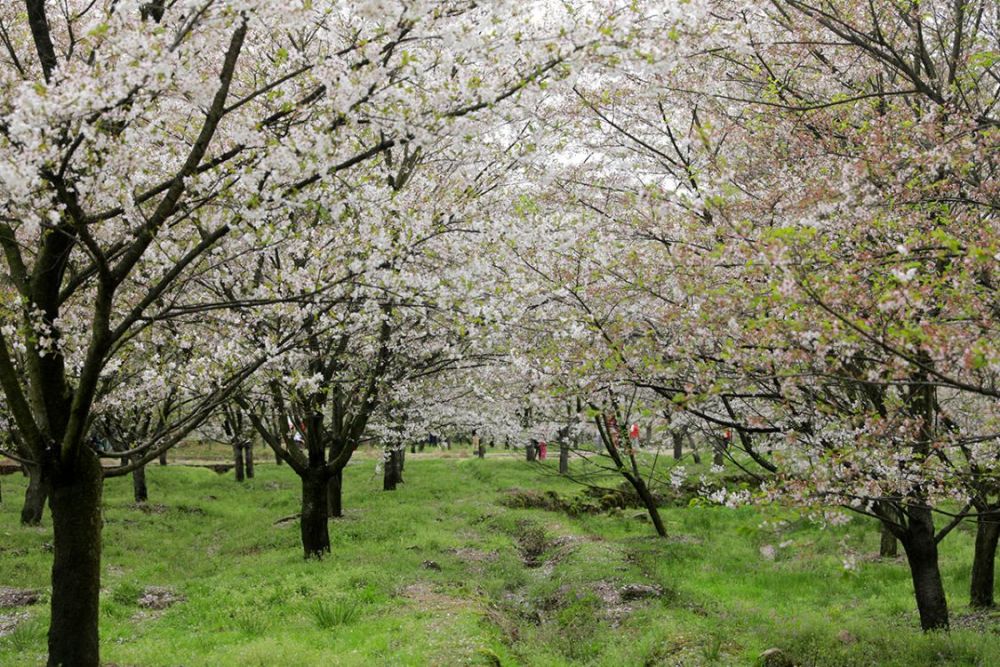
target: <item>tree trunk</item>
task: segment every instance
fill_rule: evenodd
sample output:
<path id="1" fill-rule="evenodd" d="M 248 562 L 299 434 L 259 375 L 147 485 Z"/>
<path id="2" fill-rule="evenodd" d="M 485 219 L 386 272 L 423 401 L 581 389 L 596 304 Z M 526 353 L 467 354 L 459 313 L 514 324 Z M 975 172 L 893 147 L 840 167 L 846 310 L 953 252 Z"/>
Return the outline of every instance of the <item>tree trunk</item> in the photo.
<path id="1" fill-rule="evenodd" d="M 559 468 L 559 473 L 564 475 L 569 473 L 569 461 L 570 447 L 568 443 L 562 440 L 560 443 Z"/>
<path id="2" fill-rule="evenodd" d="M 988 512 L 979 514 L 977 520 L 977 530 L 971 580 L 970 595 L 970 606 L 978 608 L 988 608 L 994 606 L 994 572 L 996 552 L 1000 535 L 1000 514 Z"/>
<path id="3" fill-rule="evenodd" d="M 658 511 L 655 500 L 642 478 L 628 474 L 627 478 L 634 488 L 642 501 L 648 513 L 656 531 L 660 537 L 667 537 L 667 532 Z"/>
<path id="4" fill-rule="evenodd" d="M 383 480 L 383 491 L 389 491 L 396 490 L 397 484 L 402 482 L 402 457 L 399 449 L 391 448 L 387 453 L 388 455 L 383 466 L 384 471 Z"/>
<path id="5" fill-rule="evenodd" d="M 526 459 L 528 462 L 535 461 L 536 457 L 536 448 L 534 443 L 530 443 L 525 447 Z"/>
<path id="6" fill-rule="evenodd" d="M 343 472 L 340 470 L 331 476 L 328 483 L 328 518 L 339 518 L 343 516 L 342 503 L 342 480 Z"/>
<path id="7" fill-rule="evenodd" d="M 21 514 L 21 524 L 25 526 L 39 526 L 43 517 L 45 504 L 51 492 L 51 482 L 48 475 L 41 466 L 33 465 L 24 467 L 29 479 L 24 498 L 24 503 Z"/>
<path id="8" fill-rule="evenodd" d="M 245 466 L 245 471 L 247 479 L 253 479 L 255 476 L 254 459 L 253 446 L 252 442 L 248 442 L 245 446 L 244 450 Z"/>
<path id="9" fill-rule="evenodd" d="M 911 573 L 921 626 L 924 631 L 947 629 L 949 625 L 947 603 L 939 568 L 937 547 L 931 509 L 909 508 L 907 512 L 910 524 L 905 535 L 900 537 L 906 554 Z"/>
<path id="10" fill-rule="evenodd" d="M 678 432 L 672 433 L 673 449 L 673 460 L 681 460 L 683 455 L 683 434 Z"/>
<path id="11" fill-rule="evenodd" d="M 132 472 L 133 494 L 135 503 L 144 503 L 148 501 L 148 489 L 146 479 L 146 471 L 145 464 Z"/>
<path id="12" fill-rule="evenodd" d="M 284 463 L 280 455 L 276 452 L 275 453 L 275 464 L 279 466 L 283 464 Z"/>
<path id="13" fill-rule="evenodd" d="M 689 436 L 689 444 L 691 451 L 693 461 L 696 465 L 700 465 L 702 461 L 699 453 L 695 444 L 694 438 Z"/>
<path id="14" fill-rule="evenodd" d="M 415 454 L 417 445 L 416 442 L 411 442 L 411 450 L 410 448 L 411 454 Z"/>
<path id="15" fill-rule="evenodd" d="M 398 477 L 400 482 L 403 481 L 402 477 L 405 467 L 405 462 L 406 450 L 405 445 L 400 445 L 398 452 Z"/>
<path id="16" fill-rule="evenodd" d="M 485 458 L 485 444 L 482 442 L 480 442 L 477 449 L 477 454 L 478 458 L 483 459 Z"/>
<path id="17" fill-rule="evenodd" d="M 383 491 L 392 491 L 396 489 L 396 467 L 394 463 L 394 457 L 391 451 L 387 452 L 387 456 L 383 463 Z"/>
<path id="18" fill-rule="evenodd" d="M 328 517 L 328 485 L 331 479 L 322 471 L 308 470 L 302 478 L 302 496 L 301 535 L 305 558 L 321 558 L 331 551 L 327 521 Z"/>
<path id="19" fill-rule="evenodd" d="M 245 478 L 244 453 L 244 449 L 241 443 L 237 443 L 232 445 L 235 465 L 235 478 L 237 482 L 243 482 Z"/>
<path id="20" fill-rule="evenodd" d="M 880 544 L 880 557 L 885 558 L 895 558 L 898 554 L 898 542 L 895 536 L 884 522 L 880 522 L 881 535 Z"/>
<path id="21" fill-rule="evenodd" d="M 52 514 L 54 555 L 52 573 L 51 618 L 48 638 L 49 666 L 96 667 L 99 663 L 98 631 L 102 516 L 101 505 L 103 478 L 99 459 L 95 452 L 81 447 L 76 462 L 53 476 L 50 504 Z"/>
<path id="22" fill-rule="evenodd" d="M 164 466 L 168 465 L 167 464 L 167 452 L 165 451 L 159 455 L 159 465 Z"/>

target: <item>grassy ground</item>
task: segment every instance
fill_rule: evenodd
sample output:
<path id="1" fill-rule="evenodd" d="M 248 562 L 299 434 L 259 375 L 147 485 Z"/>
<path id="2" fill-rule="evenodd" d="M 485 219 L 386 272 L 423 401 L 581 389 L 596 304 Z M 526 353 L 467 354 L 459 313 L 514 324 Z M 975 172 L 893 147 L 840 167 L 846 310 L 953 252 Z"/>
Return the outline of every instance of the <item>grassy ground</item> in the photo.
<path id="1" fill-rule="evenodd" d="M 578 487 L 521 461 L 494 453 L 483 462 L 460 452 L 408 455 L 404 485 L 397 492 L 383 493 L 370 459 L 348 467 L 345 484 L 346 516 L 331 523 L 332 555 L 319 563 L 302 560 L 296 522 L 276 522 L 297 512 L 298 481 L 286 467 L 259 464 L 257 478 L 242 485 L 205 469 L 150 466 L 150 504 L 144 509 L 131 504 L 129 480 L 110 480 L 107 486 L 101 635 L 105 662 L 117 665 L 568 665 L 753 665 L 763 650 L 778 646 L 799 665 L 1000 665 L 997 618 L 964 618 L 972 533 L 961 527 L 943 544 L 943 565 L 954 617 L 963 627 L 946 634 L 920 634 L 904 564 L 876 560 L 878 533 L 872 523 L 859 519 L 825 531 L 780 509 L 668 508 L 664 511 L 671 538 L 658 540 L 636 510 L 579 518 L 537 509 L 511 509 L 499 503 L 511 486 L 575 494 Z M 17 524 L 22 477 L 4 477 L 0 522 L 0 584 L 46 590 L 51 559 L 49 525 L 27 530 Z M 0 611 L 0 618 L 27 613 L 29 617 L 0 641 L 0 665 L 40 665 L 44 657 L 46 604 Z M 151 585 L 180 600 L 162 610 L 142 608 L 137 601 Z M 630 601 L 618 596 L 625 584 L 651 584 L 663 589 L 660 597 Z M 857 561 L 857 569 L 844 569 L 844 559 Z"/>

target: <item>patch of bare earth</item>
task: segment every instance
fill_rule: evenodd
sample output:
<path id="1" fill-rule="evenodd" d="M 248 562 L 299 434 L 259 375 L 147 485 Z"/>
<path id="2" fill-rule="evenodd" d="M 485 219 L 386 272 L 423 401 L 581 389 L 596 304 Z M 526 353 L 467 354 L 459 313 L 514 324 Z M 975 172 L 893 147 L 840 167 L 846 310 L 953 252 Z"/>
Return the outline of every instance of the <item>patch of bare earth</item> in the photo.
<path id="1" fill-rule="evenodd" d="M 590 595 L 595 596 L 600 603 L 600 617 L 615 627 L 619 626 L 643 601 L 660 598 L 664 592 L 659 586 L 643 584 L 621 584 L 606 580 L 601 580 L 591 584 L 584 590 L 572 585 L 564 585 L 539 604 L 540 614 L 536 614 L 540 618 L 550 612 L 567 606 L 574 601 Z"/>
<path id="2" fill-rule="evenodd" d="M 16 629 L 18 625 L 29 617 L 29 614 L 25 612 L 16 612 L 9 614 L 0 614 L 0 638 L 10 634 Z"/>
<path id="3" fill-rule="evenodd" d="M 0 607 L 18 607 L 29 606 L 37 603 L 40 599 L 40 593 L 34 590 L 13 588 L 9 587 L 0 587 Z"/>
<path id="4" fill-rule="evenodd" d="M 176 604 L 186 601 L 186 597 L 168 588 L 153 586 L 145 588 L 137 601 L 140 610 L 133 615 L 132 620 L 139 622 L 147 622 L 159 618 L 165 610 Z"/>
<path id="5" fill-rule="evenodd" d="M 164 587 L 151 586 L 144 589 L 143 593 L 137 601 L 138 606 L 146 609 L 159 610 L 165 609 L 173 605 L 186 600 L 184 596 Z"/>
<path id="6" fill-rule="evenodd" d="M 951 627 L 958 629 L 966 629 L 975 630 L 982 633 L 988 632 L 996 634 L 1000 632 L 1000 610 L 994 609 L 984 609 L 954 616 L 951 621 Z"/>

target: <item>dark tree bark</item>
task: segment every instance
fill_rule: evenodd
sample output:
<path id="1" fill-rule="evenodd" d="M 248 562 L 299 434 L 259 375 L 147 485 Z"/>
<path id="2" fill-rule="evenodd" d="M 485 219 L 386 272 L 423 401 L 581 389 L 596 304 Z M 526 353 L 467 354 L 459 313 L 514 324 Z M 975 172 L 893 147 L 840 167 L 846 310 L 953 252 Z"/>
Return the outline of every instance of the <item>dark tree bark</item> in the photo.
<path id="1" fill-rule="evenodd" d="M 559 473 L 564 475 L 569 473 L 569 460 L 570 448 L 569 443 L 564 440 L 560 441 L 559 469 Z"/>
<path id="2" fill-rule="evenodd" d="M 970 606 L 978 608 L 989 608 L 994 606 L 995 562 L 998 543 L 1000 536 L 1000 512 L 978 513 L 977 522 L 977 530 L 970 588 Z"/>
<path id="3" fill-rule="evenodd" d="M 636 492 L 648 513 L 656 531 L 660 537 L 666 537 L 667 533 L 657 508 L 655 500 L 648 488 L 638 466 L 634 450 L 628 442 L 627 436 L 618 424 L 617 415 L 606 413 L 602 416 L 595 417 L 596 424 L 606 451 L 611 458 L 620 474 L 626 479 Z M 627 444 L 625 449 L 620 446 L 621 441 Z"/>
<path id="4" fill-rule="evenodd" d="M 644 506 L 648 513 L 656 531 L 660 537 L 667 537 L 667 532 L 658 511 L 655 500 L 641 476 L 627 475 L 627 479 L 636 491 L 642 501 Z"/>
<path id="5" fill-rule="evenodd" d="M 388 459 L 384 462 L 383 469 L 383 491 L 392 491 L 396 490 L 397 483 L 396 472 L 396 468 L 394 464 L 391 452 Z"/>
<path id="6" fill-rule="evenodd" d="M 397 485 L 402 482 L 402 457 L 401 450 L 396 448 L 391 448 L 388 452 L 387 458 L 384 464 L 383 490 L 388 491 L 396 490 Z"/>
<path id="7" fill-rule="evenodd" d="M 929 508 L 917 508 L 911 507 L 906 510 L 909 526 L 898 536 L 905 550 L 910 570 L 922 629 L 926 631 L 947 629 L 949 625 L 947 603 L 939 567 L 937 547 L 932 513 Z"/>
<path id="8" fill-rule="evenodd" d="M 168 452 L 164 451 L 159 455 L 159 465 L 164 466 L 166 466 L 168 462 L 167 459 L 167 453 Z"/>
<path id="9" fill-rule="evenodd" d="M 482 442 L 480 442 L 477 449 L 477 454 L 478 458 L 483 459 L 485 458 L 485 444 Z"/>
<path id="10" fill-rule="evenodd" d="M 895 536 L 889 528 L 885 524 L 880 522 L 880 557 L 885 558 L 895 558 L 898 554 L 898 542 Z"/>
<path id="11" fill-rule="evenodd" d="M 681 460 L 683 456 L 683 440 L 684 434 L 676 431 L 671 434 L 673 445 L 673 460 Z"/>
<path id="12" fill-rule="evenodd" d="M 253 479 L 255 475 L 253 442 L 247 442 L 244 448 L 245 468 L 246 477 L 249 479 Z"/>
<path id="13" fill-rule="evenodd" d="M 144 503 L 148 501 L 148 490 L 146 478 L 146 467 L 143 465 L 133 470 L 132 475 L 134 503 Z"/>
<path id="14" fill-rule="evenodd" d="M 302 496 L 301 535 L 305 558 L 321 558 L 331 551 L 328 528 L 328 486 L 330 479 L 323 471 L 309 470 L 302 478 Z"/>
<path id="15" fill-rule="evenodd" d="M 535 461 L 537 452 L 536 449 L 536 445 L 532 442 L 527 445 L 525 449 L 526 460 L 530 462 Z"/>
<path id="16" fill-rule="evenodd" d="M 702 461 L 700 454 L 694 444 L 694 440 L 689 435 L 689 444 L 691 451 L 692 459 L 695 464 L 700 465 Z"/>
<path id="17" fill-rule="evenodd" d="M 342 481 L 343 471 L 339 470 L 331 475 L 328 484 L 328 518 L 339 518 L 343 516 L 342 499 Z"/>
<path id="18" fill-rule="evenodd" d="M 51 490 L 51 484 L 48 473 L 40 466 L 35 465 L 27 466 L 23 468 L 28 476 L 28 485 L 25 491 L 24 502 L 21 513 L 21 524 L 25 526 L 37 526 L 41 523 L 44 513 L 45 504 L 49 497 Z"/>
<path id="19" fill-rule="evenodd" d="M 51 618 L 48 642 L 50 667 L 96 667 L 99 663 L 98 633 L 102 518 L 101 505 L 103 478 L 97 453 L 81 447 L 75 460 L 53 474 L 50 504 L 53 522 L 54 556 L 52 574 Z"/>
<path id="20" fill-rule="evenodd" d="M 713 455 L 713 465 L 719 466 L 723 466 L 725 461 L 724 456 L 724 443 L 720 440 L 719 442 L 715 442 L 713 445 L 714 454 Z"/>
<path id="21" fill-rule="evenodd" d="M 235 467 L 235 478 L 237 482 L 244 482 L 245 476 L 244 447 L 242 443 L 238 442 L 232 445 Z"/>

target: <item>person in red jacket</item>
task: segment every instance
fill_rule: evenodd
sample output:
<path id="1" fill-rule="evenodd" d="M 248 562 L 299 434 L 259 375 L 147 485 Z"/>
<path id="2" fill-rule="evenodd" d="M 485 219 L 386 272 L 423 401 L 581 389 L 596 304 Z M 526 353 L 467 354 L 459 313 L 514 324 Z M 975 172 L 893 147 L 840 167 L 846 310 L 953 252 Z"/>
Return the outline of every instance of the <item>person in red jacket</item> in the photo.
<path id="1" fill-rule="evenodd" d="M 539 440 L 537 445 L 538 449 L 538 460 L 545 460 L 547 451 L 547 443 L 543 440 Z"/>

